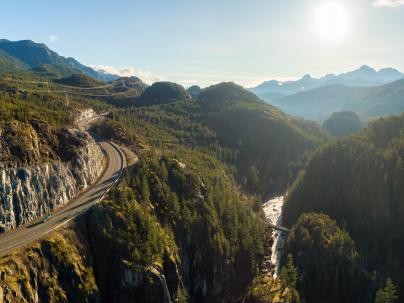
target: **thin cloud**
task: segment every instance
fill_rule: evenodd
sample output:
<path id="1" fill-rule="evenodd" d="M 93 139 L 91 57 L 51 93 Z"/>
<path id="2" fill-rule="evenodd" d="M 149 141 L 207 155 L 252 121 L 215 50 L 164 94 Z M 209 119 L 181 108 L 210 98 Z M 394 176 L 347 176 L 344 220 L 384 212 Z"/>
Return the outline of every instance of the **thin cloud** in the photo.
<path id="1" fill-rule="evenodd" d="M 156 75 L 149 71 L 138 69 L 131 67 L 116 68 L 112 66 L 106 65 L 90 65 L 90 67 L 98 71 L 103 71 L 110 74 L 114 74 L 123 77 L 128 77 L 135 76 L 139 78 L 145 82 L 145 83 L 150 84 L 155 83 L 153 82 L 163 81 L 164 79 L 162 76 Z"/>
<path id="2" fill-rule="evenodd" d="M 181 80 L 180 83 L 182 85 L 185 87 L 189 87 L 195 85 L 199 84 L 198 83 L 198 81 L 197 80 L 193 80 L 189 79 L 190 80 L 186 79 L 183 79 L 185 80 Z"/>
<path id="3" fill-rule="evenodd" d="M 54 43 L 58 40 L 58 36 L 52 34 L 50 35 L 49 36 L 49 41 L 50 43 Z"/>
<path id="4" fill-rule="evenodd" d="M 396 7 L 404 5 L 404 0 L 377 0 L 373 2 L 372 5 L 378 7 Z"/>

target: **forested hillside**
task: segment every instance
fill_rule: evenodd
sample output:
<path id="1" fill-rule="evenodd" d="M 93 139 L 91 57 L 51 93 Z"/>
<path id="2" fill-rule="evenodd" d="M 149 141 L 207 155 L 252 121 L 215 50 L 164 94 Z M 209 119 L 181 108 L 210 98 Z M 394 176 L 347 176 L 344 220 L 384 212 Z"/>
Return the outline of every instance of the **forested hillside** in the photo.
<path id="1" fill-rule="evenodd" d="M 26 67 L 23 63 L 16 59 L 11 57 L 6 53 L 5 52 L 0 50 L 0 73 L 3 74 L 11 74 L 11 73 L 15 74 L 20 72 Z"/>
<path id="2" fill-rule="evenodd" d="M 93 108 L 96 112 L 107 114 L 104 120 L 99 120 L 92 130 L 130 148 L 140 156 L 139 162 L 128 170 L 117 188 L 109 194 L 107 200 L 95 207 L 73 227 L 66 230 L 15 254 L 11 259 L 5 259 L 0 271 L 19 271 L 24 288 L 16 288 L 9 275 L 0 282 L 5 297 L 13 302 L 37 296 L 40 302 L 66 302 L 79 299 L 84 302 L 131 302 L 132 298 L 145 302 L 163 302 L 167 296 L 166 286 L 171 298 L 183 302 L 236 302 L 245 299 L 249 302 L 262 302 L 263 298 L 275 298 L 280 296 L 290 303 L 298 294 L 279 279 L 269 279 L 260 272 L 264 255 L 268 253 L 267 232 L 261 208 L 261 199 L 253 195 L 267 196 L 283 192 L 313 150 L 328 138 L 320 126 L 310 122 L 291 118 L 235 84 L 225 83 L 208 88 L 191 97 L 183 87 L 175 83 L 161 82 L 148 87 L 139 78 L 122 78 L 107 84 L 100 82 L 62 66 L 46 63 L 31 69 L 22 69 L 21 74 L 6 75 L 0 80 L 1 96 L 0 128 L 3 165 L 28 166 L 55 160 L 68 160 L 78 143 L 72 139 L 63 142 L 65 128 L 74 128 L 77 115 L 86 108 Z M 51 284 L 37 275 L 42 265 L 44 274 L 55 276 Z M 30 265 L 32 270 L 28 272 L 24 269 L 30 263 L 25 255 L 27 251 L 36 261 Z M 268 289 L 276 289 L 275 294 L 266 294 Z"/>
<path id="3" fill-rule="evenodd" d="M 106 302 L 131 302 L 133 297 L 143 301 L 160 302 L 164 296 L 161 275 L 165 274 L 170 293 L 181 302 L 202 302 L 217 301 L 225 298 L 232 301 L 239 300 L 258 271 L 264 252 L 264 221 L 258 201 L 245 197 L 238 189 L 227 167 L 209 154 L 195 151 L 185 146 L 176 150 L 166 149 L 158 153 L 145 151 L 140 162 L 129 170 L 117 189 L 110 194 L 107 201 L 94 208 L 78 229 L 87 228 L 88 240 L 79 239 L 72 242 L 70 236 L 66 241 L 60 238 L 42 243 L 38 246 L 46 251 L 40 262 L 46 263 L 46 270 L 54 271 L 56 284 L 46 284 L 43 280 L 24 272 L 21 277 L 30 296 L 40 290 L 40 301 L 55 300 L 65 302 L 79 298 L 91 302 L 97 298 Z M 70 100 L 69 104 L 54 99 L 46 93 L 38 93 L 37 99 L 32 95 L 17 95 L 11 88 L 2 98 L 1 132 L 5 140 L 2 144 L 2 162 L 11 161 L 26 165 L 49 160 L 60 150 L 66 155 L 70 149 L 60 145 L 60 138 L 57 133 L 61 127 L 74 127 L 73 120 L 76 111 L 91 105 L 99 105 L 99 110 L 103 110 L 101 103 L 86 99 Z M 76 241 L 83 245 L 85 264 L 75 272 L 67 274 L 59 272 L 62 266 L 70 266 L 70 259 L 66 257 L 65 252 L 78 250 Z M 95 279 L 85 285 L 86 290 L 81 291 L 64 279 L 70 275 L 79 279 Z M 8 289 L 6 295 L 10 300 L 20 300 L 26 295 L 18 289 L 10 293 L 11 279 L 4 282 Z M 122 282 L 128 273 L 140 279 L 137 283 Z M 127 137 L 128 144 L 142 140 L 142 133 L 135 137 Z M 122 132 L 132 133 L 138 130 L 126 124 Z M 19 266 L 26 266 L 24 255 L 17 255 Z M 6 262 L 4 269 L 15 270 L 14 265 Z M 34 263 L 35 271 L 39 270 L 39 263 Z M 64 291 L 70 292 L 66 297 L 59 293 Z M 82 262 L 80 258 L 73 255 L 77 262 Z M 3 143 L 12 148 L 4 149 Z M 17 155 L 17 150 L 25 153 Z M 39 119 L 47 119 L 43 123 Z"/>
<path id="4" fill-rule="evenodd" d="M 284 210 L 286 223 L 290 226 L 296 222 L 301 214 L 308 212 L 324 213 L 336 220 L 339 227 L 344 229 L 351 235 L 358 252 L 356 272 L 363 272 L 368 278 L 365 285 L 361 287 L 362 291 L 351 297 L 351 302 L 370 302 L 365 300 L 364 293 L 375 295 L 377 289 L 382 286 L 389 276 L 398 287 L 400 296 L 402 296 L 404 283 L 401 273 L 404 265 L 404 247 L 402 242 L 404 226 L 404 194 L 402 185 L 404 180 L 404 115 L 376 120 L 360 133 L 325 146 L 316 152 L 305 169 L 300 174 L 289 192 Z M 294 245 L 304 240 L 307 235 L 303 234 L 288 239 Z M 347 287 L 347 293 L 354 292 L 354 277 L 347 277 L 347 283 L 352 283 L 352 287 Z M 297 268 L 304 271 L 306 261 L 295 259 Z M 308 289 L 303 284 L 300 288 L 314 296 L 314 292 Z M 328 276 L 331 280 L 334 271 L 326 271 L 326 265 L 323 269 Z M 297 257 L 300 253 L 295 251 L 293 256 Z M 302 283 L 307 283 L 307 279 L 303 278 Z"/>
<path id="5" fill-rule="evenodd" d="M 151 90 L 146 90 L 148 98 L 143 97 L 145 101 L 132 107 L 112 113 L 110 117 L 124 126 L 128 126 L 134 137 L 142 136 L 149 144 L 171 149 L 183 145 L 213 155 L 233 169 L 236 178 L 249 193 L 261 194 L 265 196 L 283 192 L 302 166 L 310 153 L 317 146 L 328 139 L 326 133 L 316 124 L 309 121 L 294 119 L 286 115 L 277 109 L 263 102 L 251 93 L 232 83 L 225 83 L 210 87 L 201 92 L 197 101 L 190 99 L 188 95 L 183 92 L 178 95 L 178 89 L 170 84 L 161 84 L 150 87 L 156 90 L 159 86 L 165 89 L 149 96 Z M 148 106 L 139 106 L 143 104 Z"/>
<path id="6" fill-rule="evenodd" d="M 0 24 L 4 38 L 0 37 L 0 303 L 404 303 L 404 72 L 404 0 L 220 1 L 214 0 L 192 1 L 38 1 L 2 1 Z"/>
<path id="7" fill-rule="evenodd" d="M 95 265 L 100 276 L 97 280 L 104 291 L 104 301 L 109 302 L 129 302 L 130 295 L 120 283 L 122 274 L 127 270 L 138 273 L 145 282 L 133 286 L 131 292 L 141 301 L 151 300 L 147 297 L 147 289 L 153 286 L 146 279 L 151 266 L 163 271 L 166 276 L 170 293 L 181 302 L 216 302 L 224 298 L 230 301 L 236 301 L 256 273 L 263 255 L 264 225 L 259 209 L 254 213 L 252 202 L 239 194 L 219 163 L 215 160 L 202 154 L 185 151 L 181 153 L 170 153 L 159 158 L 152 156 L 143 158 L 128 174 L 117 190 L 110 195 L 110 201 L 103 203 L 92 211 L 89 218 L 91 245 L 96 248 L 101 247 L 110 247 L 107 251 L 95 254 Z M 112 282 L 116 287 L 108 287 Z"/>
<path id="8" fill-rule="evenodd" d="M 0 124 L 10 121 L 15 120 L 23 122 L 27 122 L 33 118 L 42 120 L 57 128 L 67 128 L 73 126 L 74 116 L 81 110 L 90 107 L 97 111 L 102 111 L 108 108 L 108 105 L 98 100 L 94 99 L 85 98 L 79 95 L 71 95 L 66 97 L 66 93 L 48 91 L 45 82 L 39 82 L 40 80 L 36 79 L 38 82 L 31 83 L 33 79 L 30 74 L 23 73 L 23 80 L 5 79 L 0 79 Z"/>
<path id="9" fill-rule="evenodd" d="M 331 134 L 336 137 L 343 137 L 354 133 L 360 130 L 364 126 L 357 114 L 353 112 L 347 111 L 342 111 L 334 113 L 323 123 L 323 127 Z"/>
<path id="10" fill-rule="evenodd" d="M 55 80 L 54 82 L 59 84 L 71 86 L 75 87 L 88 88 L 94 87 L 101 86 L 105 85 L 105 83 L 100 81 L 97 81 L 90 77 L 83 74 L 73 74 L 68 77 Z"/>
<path id="11" fill-rule="evenodd" d="M 293 119 L 276 108 L 266 104 L 251 93 L 231 83 L 224 83 L 203 90 L 198 99 L 203 115 L 202 119 L 203 123 L 213 130 L 220 145 L 236 153 L 234 164 L 237 170 L 239 180 L 248 191 L 270 195 L 283 193 L 287 186 L 292 181 L 312 150 L 322 142 L 327 141 L 327 136 L 318 125 L 310 121 Z"/>
<path id="12" fill-rule="evenodd" d="M 110 81 L 118 78 L 118 76 L 102 73 L 82 64 L 73 58 L 70 57 L 66 58 L 58 54 L 54 51 L 50 49 L 44 44 L 40 43 L 36 43 L 30 40 L 11 41 L 4 39 L 0 39 L 0 50 L 2 54 L 4 53 L 15 62 L 22 63 L 18 65 L 27 71 L 27 68 L 35 68 L 46 65 L 47 66 L 52 66 L 72 71 L 69 73 L 76 73 L 78 71 L 96 79 L 100 79 L 106 81 Z"/>

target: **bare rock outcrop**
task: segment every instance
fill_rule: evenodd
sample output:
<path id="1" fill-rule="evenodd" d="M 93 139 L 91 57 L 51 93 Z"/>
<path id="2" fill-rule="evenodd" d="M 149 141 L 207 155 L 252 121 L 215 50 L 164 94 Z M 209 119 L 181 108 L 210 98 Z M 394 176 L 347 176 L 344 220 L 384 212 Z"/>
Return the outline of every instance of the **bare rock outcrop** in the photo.
<path id="1" fill-rule="evenodd" d="M 65 204 L 98 178 L 103 169 L 103 154 L 99 146 L 87 132 L 75 130 L 66 130 L 58 134 L 59 159 L 52 160 L 21 166 L 0 168 L 0 231 L 4 232 L 17 227 L 22 224 L 28 223 L 40 217 Z M 40 147 L 40 142 L 32 148 L 33 152 Z M 35 136 L 35 142 L 40 141 Z"/>

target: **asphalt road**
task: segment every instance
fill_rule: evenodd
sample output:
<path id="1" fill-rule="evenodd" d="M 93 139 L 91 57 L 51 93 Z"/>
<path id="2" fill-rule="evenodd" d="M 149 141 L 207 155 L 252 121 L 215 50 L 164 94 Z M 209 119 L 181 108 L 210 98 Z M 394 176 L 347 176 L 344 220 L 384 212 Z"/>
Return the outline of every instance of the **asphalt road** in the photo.
<path id="1" fill-rule="evenodd" d="M 44 222 L 40 220 L 0 235 L 0 255 L 4 255 L 11 252 L 16 249 L 31 243 L 43 237 L 52 231 L 66 224 L 89 209 L 103 198 L 106 192 L 120 176 L 121 173 L 126 164 L 125 155 L 116 145 L 110 142 L 100 141 L 99 144 L 106 154 L 107 161 L 107 165 L 101 178 L 93 185 L 70 202 L 65 206 L 54 211 L 48 221 Z"/>

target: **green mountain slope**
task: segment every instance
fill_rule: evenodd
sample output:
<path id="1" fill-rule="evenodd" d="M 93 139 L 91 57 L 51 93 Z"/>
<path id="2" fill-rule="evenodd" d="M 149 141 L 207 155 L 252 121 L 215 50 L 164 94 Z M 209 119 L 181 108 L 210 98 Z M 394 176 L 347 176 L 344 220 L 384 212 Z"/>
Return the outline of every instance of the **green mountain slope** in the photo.
<path id="1" fill-rule="evenodd" d="M 334 136 L 339 137 L 347 136 L 356 132 L 360 130 L 363 125 L 358 116 L 354 112 L 346 111 L 334 113 L 324 122 L 323 126 L 328 132 Z"/>
<path id="2" fill-rule="evenodd" d="M 290 232 L 286 243 L 284 252 L 287 257 L 288 262 L 282 271 L 281 275 L 286 281 L 293 279 L 298 289 L 303 302 L 319 303 L 326 302 L 332 303 L 347 302 L 372 302 L 373 296 L 372 292 L 361 294 L 363 285 L 363 277 L 357 265 L 358 255 L 354 242 L 346 231 L 342 229 L 332 220 L 327 215 L 310 213 L 301 216 Z"/>
<path id="3" fill-rule="evenodd" d="M 136 98 L 134 105 L 137 106 L 150 106 L 169 103 L 190 98 L 189 94 L 186 91 L 181 85 L 175 83 L 167 82 L 156 82 L 145 90 L 142 95 Z"/>
<path id="4" fill-rule="evenodd" d="M 33 77 L 40 77 L 46 79 L 56 79 L 61 78 L 68 77 L 73 74 L 77 73 L 81 73 L 81 71 L 80 70 L 69 67 L 59 65 L 51 64 L 41 64 L 41 65 L 31 68 L 30 71 L 34 73 Z"/>
<path id="5" fill-rule="evenodd" d="M 40 43 L 36 43 L 30 40 L 12 41 L 1 39 L 0 42 L 0 50 L 8 55 L 8 56 L 20 61 L 29 67 L 34 68 L 43 65 L 54 65 L 81 71 L 83 73 L 95 79 L 106 81 L 110 81 L 119 78 L 116 76 L 98 72 L 93 69 L 80 63 L 73 58 L 66 58 L 57 54 L 57 53 L 48 48 L 45 44 Z"/>
<path id="6" fill-rule="evenodd" d="M 6 40 L 2 39 L 4 40 L 0 40 L 0 49 L 4 52 L 13 57 L 18 59 L 23 62 L 29 66 L 33 67 L 38 66 L 42 64 L 49 64 L 64 65 L 64 58 L 60 57 L 58 54 L 51 50 L 44 44 L 36 43 L 30 40 L 12 41 Z"/>
<path id="7" fill-rule="evenodd" d="M 337 141 L 324 147 L 317 151 L 290 190 L 284 209 L 285 222 L 290 226 L 296 222 L 301 214 L 308 212 L 315 212 L 327 214 L 350 233 L 358 248 L 360 268 L 364 273 L 372 273 L 373 279 L 365 279 L 365 285 L 360 295 L 366 293 L 375 294 L 377 285 L 384 283 L 387 276 L 391 277 L 399 287 L 401 295 L 404 286 L 404 282 L 401 273 L 404 268 L 404 246 L 402 240 L 404 236 L 404 193 L 402 184 L 404 180 L 404 115 L 379 119 L 373 122 L 359 134 Z"/>
<path id="8" fill-rule="evenodd" d="M 114 114 L 113 118 L 134 130 L 132 135 L 136 137 L 142 136 L 149 144 L 169 148 L 179 145 L 191 146 L 212 154 L 229 165 L 235 167 L 237 179 L 249 192 L 270 195 L 283 192 L 301 167 L 312 150 L 327 138 L 325 132 L 316 124 L 308 121 L 293 119 L 259 99 L 253 94 L 232 83 L 224 83 L 204 89 L 196 102 L 182 91 L 171 90 L 166 99 L 160 97 L 160 91 L 155 96 L 150 89 L 146 90 L 147 98 L 141 97 L 150 104 L 163 103 L 155 106 L 139 106 Z M 170 102 L 161 103 L 163 99 Z"/>
<path id="9" fill-rule="evenodd" d="M 109 111 L 106 122 L 93 129 L 130 147 L 140 155 L 139 162 L 127 170 L 117 188 L 109 193 L 106 201 L 97 205 L 67 230 L 71 236 L 55 236 L 21 250 L 12 258 L 19 264 L 5 260 L 0 270 L 18 272 L 21 288 L 17 287 L 13 279 L 6 279 L 1 286 L 10 302 L 27 300 L 40 287 L 39 300 L 98 302 L 163 302 L 165 294 L 163 278 L 172 297 L 180 302 L 234 302 L 242 300 L 257 273 L 264 256 L 265 227 L 260 201 L 252 195 L 266 196 L 283 193 L 311 153 L 318 145 L 327 140 L 327 136 L 318 124 L 292 118 L 264 102 L 251 93 L 234 84 L 224 83 L 203 90 L 197 100 L 192 99 L 182 86 L 172 83 L 157 83 L 148 88 L 135 79 L 123 79 L 114 82 L 107 88 L 87 89 L 102 84 L 82 74 L 63 78 L 48 85 L 54 74 L 63 72 L 59 65 L 47 64 L 27 72 L 21 78 L 0 80 L 0 147 L 10 146 L 14 149 L 1 149 L 2 164 L 11 160 L 20 165 L 34 165 L 41 161 L 51 161 L 64 156 L 65 147 L 57 142 L 57 135 L 64 127 L 74 127 L 73 119 L 78 110 L 91 107 L 99 111 Z M 131 89 L 143 94 L 139 97 L 127 97 L 128 103 L 123 107 L 113 107 L 97 99 L 100 93 L 110 103 Z M 289 302 L 295 294 L 289 290 L 277 279 L 268 285 Z M 32 130 L 39 119 L 44 126 L 37 133 L 37 141 Z M 44 277 L 52 276 L 51 284 Z M 257 292 L 251 292 L 252 297 L 259 296 Z M 22 150 L 26 153 L 14 153 Z"/>
<path id="10" fill-rule="evenodd" d="M 4 74 L 8 75 L 15 74 L 22 71 L 26 69 L 27 67 L 25 64 L 18 60 L 9 56 L 8 54 L 0 50 L 0 74 Z"/>
<path id="11" fill-rule="evenodd" d="M 291 118 L 272 106 L 266 104 L 251 93 L 233 84 L 226 83 L 208 88 L 201 93 L 198 101 L 204 114 L 203 123 L 215 132 L 217 139 L 221 145 L 233 151 L 237 154 L 235 162 L 240 180 L 252 192 L 261 192 L 267 194 L 279 193 L 283 191 L 305 161 L 311 150 L 321 142 L 325 137 L 320 128 L 313 123 L 306 121 L 299 121 Z"/>
<path id="12" fill-rule="evenodd" d="M 86 88 L 103 86 L 106 83 L 99 81 L 97 81 L 90 77 L 83 74 L 72 74 L 72 75 L 68 77 L 55 80 L 56 83 L 69 86 Z"/>

